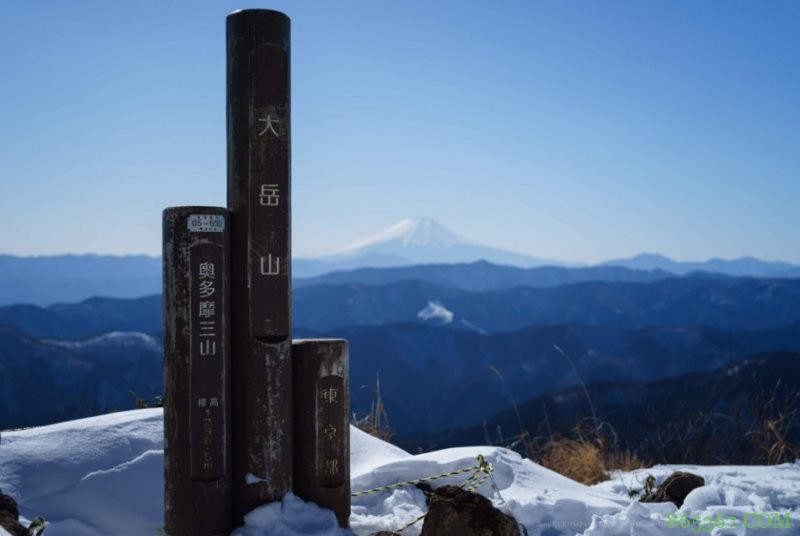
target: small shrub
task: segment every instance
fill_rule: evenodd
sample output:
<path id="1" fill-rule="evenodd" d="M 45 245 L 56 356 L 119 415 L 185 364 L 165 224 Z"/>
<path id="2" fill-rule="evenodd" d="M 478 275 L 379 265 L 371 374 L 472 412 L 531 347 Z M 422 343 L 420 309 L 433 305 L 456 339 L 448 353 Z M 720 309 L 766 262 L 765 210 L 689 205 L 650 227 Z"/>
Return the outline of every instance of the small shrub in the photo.
<path id="1" fill-rule="evenodd" d="M 382 400 L 380 389 L 380 381 L 379 376 L 376 379 L 376 385 L 375 390 L 376 396 L 371 405 L 369 413 L 360 416 L 354 412 L 352 419 L 352 424 L 361 430 L 375 437 L 388 442 L 392 439 L 393 433 L 389 425 L 387 413 Z"/>
<path id="2" fill-rule="evenodd" d="M 583 439 L 573 439 L 560 437 L 549 439 L 542 449 L 540 461 L 542 465 L 571 479 L 589 485 L 597 483 L 607 479 L 607 475 L 602 453 L 597 445 Z"/>

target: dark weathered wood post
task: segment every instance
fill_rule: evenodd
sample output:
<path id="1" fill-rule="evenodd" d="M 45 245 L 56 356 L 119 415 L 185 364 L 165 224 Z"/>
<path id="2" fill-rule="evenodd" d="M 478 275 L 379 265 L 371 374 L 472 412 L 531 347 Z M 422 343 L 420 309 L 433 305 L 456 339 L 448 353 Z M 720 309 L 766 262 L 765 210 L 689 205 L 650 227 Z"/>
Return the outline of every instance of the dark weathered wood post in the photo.
<path id="1" fill-rule="evenodd" d="M 164 316 L 164 356 L 165 390 L 164 399 L 165 461 L 165 532 L 171 536 L 208 536 L 229 534 L 232 528 L 230 392 L 229 301 L 229 229 L 228 210 L 216 207 L 174 207 L 163 212 Z"/>
<path id="2" fill-rule="evenodd" d="M 292 441 L 290 252 L 290 81 L 289 18 L 284 14 L 268 10 L 246 10 L 233 13 L 227 17 L 227 124 L 228 146 L 228 207 L 232 213 L 232 308 L 233 326 L 234 466 L 233 479 L 235 521 L 241 522 L 243 515 L 257 506 L 279 499 L 292 488 Z"/>
<path id="3" fill-rule="evenodd" d="M 348 528 L 351 506 L 350 486 L 349 433 L 349 366 L 348 343 L 342 339 L 295 340 L 292 347 L 294 404 L 294 439 L 296 448 L 294 462 L 294 490 L 299 497 L 334 511 L 341 527 Z"/>

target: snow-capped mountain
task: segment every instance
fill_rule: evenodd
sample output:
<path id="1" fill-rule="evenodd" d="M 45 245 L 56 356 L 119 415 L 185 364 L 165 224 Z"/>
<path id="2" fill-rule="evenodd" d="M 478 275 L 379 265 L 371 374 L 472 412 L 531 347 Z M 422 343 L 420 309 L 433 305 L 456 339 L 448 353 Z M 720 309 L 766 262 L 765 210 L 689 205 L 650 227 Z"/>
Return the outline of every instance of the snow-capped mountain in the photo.
<path id="1" fill-rule="evenodd" d="M 360 239 L 346 246 L 343 253 L 357 253 L 367 248 L 378 249 L 404 247 L 449 248 L 463 241 L 460 237 L 442 226 L 433 220 L 427 218 L 415 219 L 408 218 L 400 221 L 377 234 Z"/>
<path id="2" fill-rule="evenodd" d="M 375 234 L 356 240 L 335 254 L 311 259 L 294 258 L 293 277 L 310 277 L 337 270 L 346 270 L 365 267 L 394 267 L 421 264 L 444 263 L 462 263 L 483 260 L 496 264 L 529 267 L 548 265 L 564 266 L 564 263 L 537 258 L 522 254 L 469 242 L 428 217 L 417 219 L 405 219 Z"/>

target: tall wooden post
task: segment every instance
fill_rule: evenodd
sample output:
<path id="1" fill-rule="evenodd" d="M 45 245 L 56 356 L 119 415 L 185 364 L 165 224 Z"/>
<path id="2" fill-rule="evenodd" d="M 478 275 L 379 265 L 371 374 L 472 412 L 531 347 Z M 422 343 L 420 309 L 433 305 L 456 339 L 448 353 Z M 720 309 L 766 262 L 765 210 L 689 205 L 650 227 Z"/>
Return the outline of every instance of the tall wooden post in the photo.
<path id="1" fill-rule="evenodd" d="M 164 312 L 164 362 L 165 384 L 164 409 L 165 451 L 165 531 L 169 536 L 212 536 L 229 534 L 232 528 L 230 391 L 229 306 L 229 229 L 228 210 L 216 207 L 177 207 L 166 209 L 163 214 Z"/>
<path id="2" fill-rule="evenodd" d="M 299 497 L 334 511 L 341 527 L 348 528 L 351 506 L 350 486 L 349 433 L 349 366 L 348 343 L 342 339 L 295 340 L 292 349 L 294 388 L 294 436 L 296 448 L 294 463 L 294 490 Z"/>
<path id="3" fill-rule="evenodd" d="M 288 16 L 271 10 L 243 10 L 227 17 L 227 124 L 228 146 L 228 207 L 232 213 L 232 278 L 234 434 L 234 514 L 236 522 L 241 522 L 243 515 L 259 505 L 279 499 L 292 488 L 291 304 L 290 295 L 290 33 Z"/>

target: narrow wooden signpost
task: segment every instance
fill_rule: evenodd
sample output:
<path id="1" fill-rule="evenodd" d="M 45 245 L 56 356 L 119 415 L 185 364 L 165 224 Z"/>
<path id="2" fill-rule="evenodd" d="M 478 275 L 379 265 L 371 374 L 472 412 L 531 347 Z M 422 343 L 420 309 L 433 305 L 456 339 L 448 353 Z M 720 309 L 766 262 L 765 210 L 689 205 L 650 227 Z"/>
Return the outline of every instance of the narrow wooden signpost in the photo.
<path id="1" fill-rule="evenodd" d="M 342 339 L 295 340 L 292 349 L 294 375 L 294 440 L 296 445 L 294 471 L 295 493 L 303 499 L 334 511 L 341 527 L 348 527 L 351 505 L 349 459 L 349 355 L 347 341 Z"/>
<path id="2" fill-rule="evenodd" d="M 230 365 L 228 281 L 229 263 L 229 219 L 226 209 L 214 207 L 178 207 L 166 209 L 163 214 L 164 301 L 165 311 L 164 352 L 165 391 L 164 399 L 165 459 L 165 530 L 172 536 L 207 536 L 229 534 L 231 523 L 232 490 L 231 486 Z"/>
<path id="3" fill-rule="evenodd" d="M 340 339 L 297 341 L 293 348 L 291 334 L 290 87 L 289 18 L 271 10 L 243 10 L 227 17 L 227 75 L 228 207 L 176 207 L 164 211 L 165 487 L 165 532 L 171 536 L 205 536 L 228 534 L 256 507 L 281 499 L 289 491 L 334 511 L 341 526 L 348 527 L 350 511 L 348 346 Z M 299 364 L 293 376 L 293 359 Z"/>
<path id="4" fill-rule="evenodd" d="M 234 464 L 234 513 L 237 520 L 258 505 L 280 499 L 292 486 L 291 298 L 290 203 L 290 98 L 289 18 L 284 14 L 268 10 L 244 10 L 228 15 L 227 23 L 228 207 L 232 213 L 233 268 L 232 273 L 233 328 Z"/>

